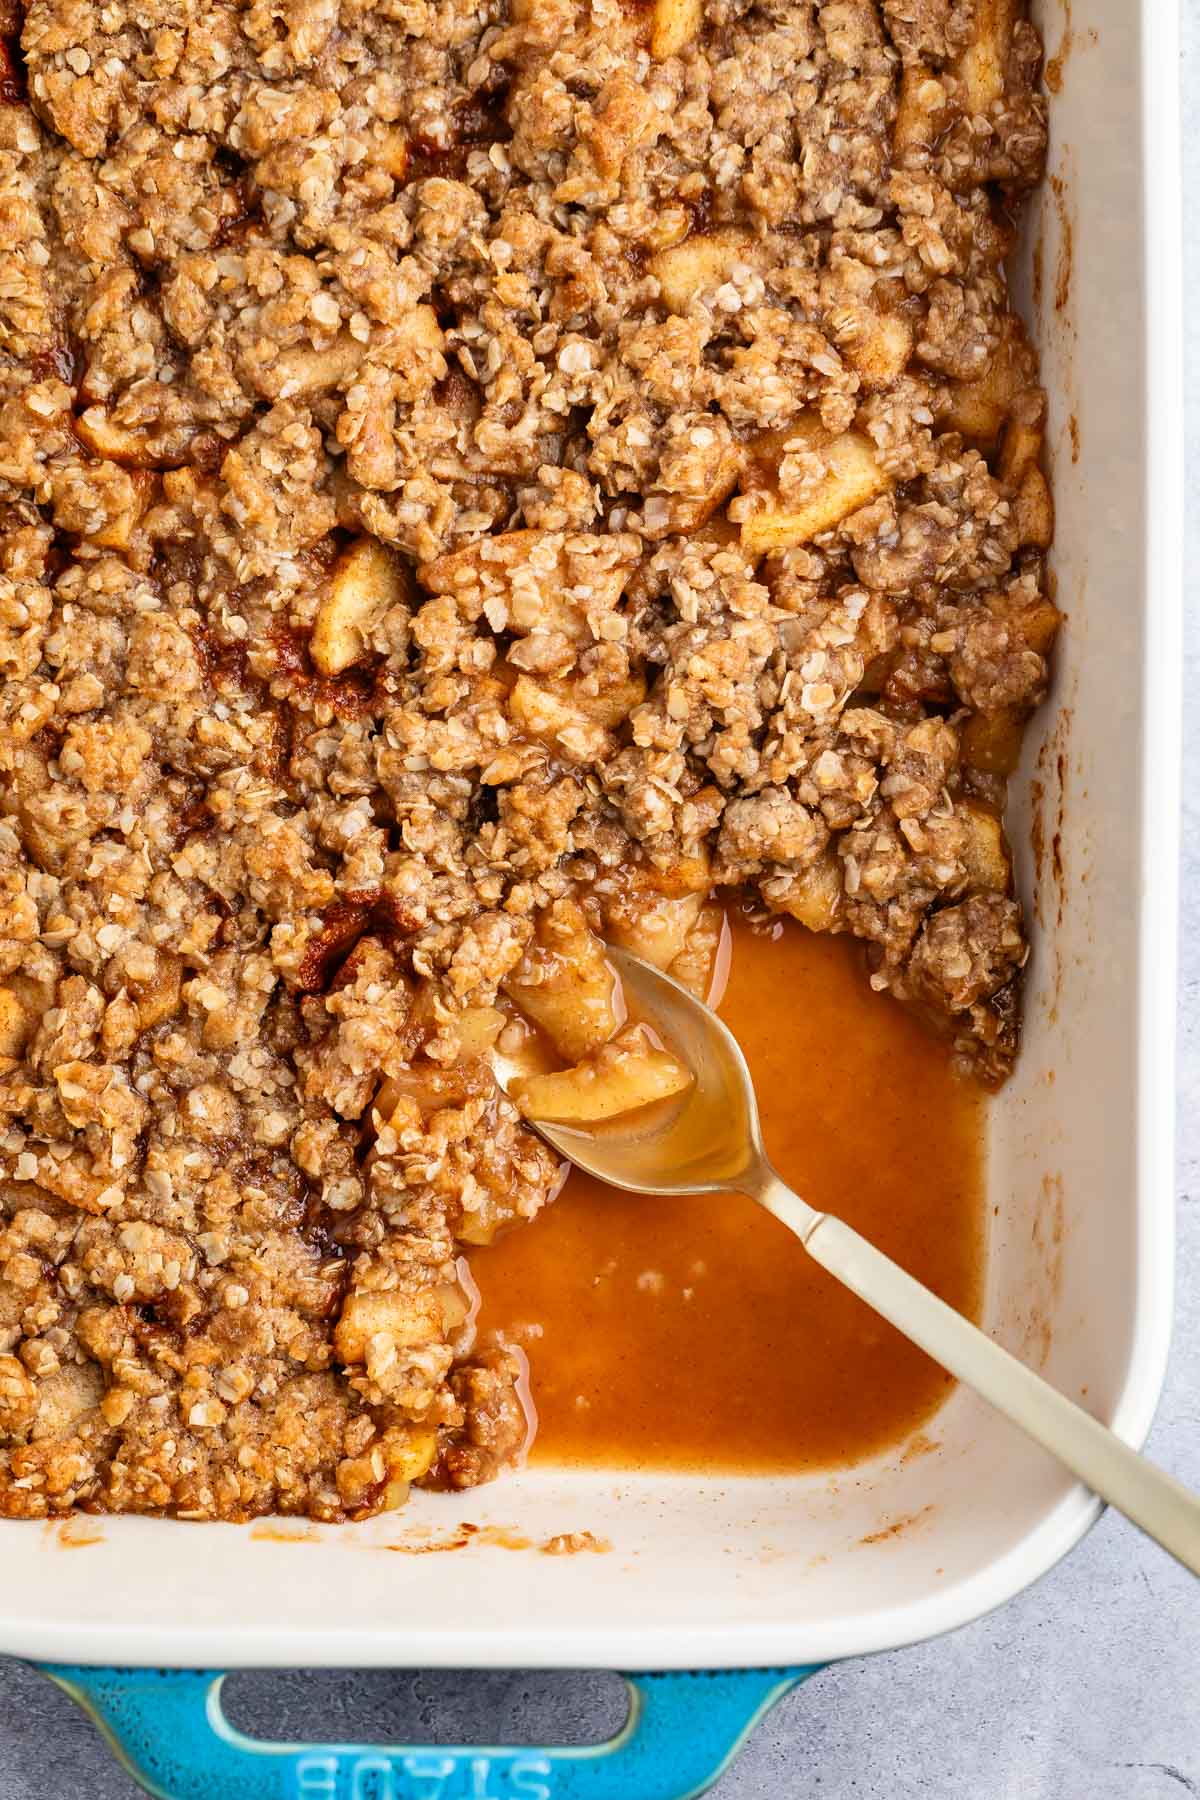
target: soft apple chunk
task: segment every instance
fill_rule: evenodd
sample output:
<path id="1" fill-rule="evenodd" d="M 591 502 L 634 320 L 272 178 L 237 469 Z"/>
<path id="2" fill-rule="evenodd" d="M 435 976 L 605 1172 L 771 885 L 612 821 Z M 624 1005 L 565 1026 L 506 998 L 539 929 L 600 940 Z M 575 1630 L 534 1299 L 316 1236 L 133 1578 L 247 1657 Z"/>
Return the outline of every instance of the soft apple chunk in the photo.
<path id="1" fill-rule="evenodd" d="M 703 0 L 655 0 L 652 18 L 650 52 L 655 61 L 660 61 L 680 53 L 699 31 L 703 20 Z"/>
<path id="2" fill-rule="evenodd" d="M 455 1017 L 453 1023 L 459 1039 L 461 1054 L 465 1057 L 486 1055 L 494 1045 L 506 1022 L 504 1013 L 495 1007 L 479 1006 L 466 1009 Z"/>
<path id="3" fill-rule="evenodd" d="M 351 546 L 339 559 L 334 569 L 327 594 L 318 609 L 310 641 L 310 654 L 315 665 L 325 675 L 338 675 L 365 655 L 369 633 L 391 607 L 405 600 L 408 591 L 404 570 L 395 552 L 374 538 L 363 538 Z"/>
<path id="4" fill-rule="evenodd" d="M 950 381 L 935 402 L 935 418 L 939 429 L 958 431 L 969 443 L 988 450 L 997 444 L 1009 421 L 1021 412 L 1025 397 L 1037 388 L 1031 353 L 1018 325 L 1010 319 L 987 368 L 973 381 Z M 1027 452 L 1028 442 L 1023 432 L 1014 435 L 1014 444 L 1008 459 Z"/>
<path id="5" fill-rule="evenodd" d="M 754 255 L 754 240 L 743 229 L 721 228 L 708 233 L 695 235 L 658 253 L 651 259 L 650 272 L 659 280 L 662 303 L 672 312 L 684 314 L 695 296 L 714 290 L 727 282 L 739 264 L 749 264 Z"/>
<path id="6" fill-rule="evenodd" d="M 812 932 L 826 932 L 836 929 L 843 901 L 844 889 L 840 862 L 833 850 L 827 850 L 817 861 L 798 871 L 784 894 L 775 904 Z"/>
<path id="7" fill-rule="evenodd" d="M 81 443 L 95 455 L 127 467 L 144 471 L 184 461 L 187 441 L 193 434 L 190 428 L 184 432 L 164 433 L 120 424 L 101 406 L 93 405 L 82 411 L 75 420 L 75 432 Z"/>
<path id="8" fill-rule="evenodd" d="M 0 988 L 0 1057 L 13 1058 L 20 1055 L 35 1023 L 18 996 L 9 988 Z"/>
<path id="9" fill-rule="evenodd" d="M 967 766 L 992 775 L 1007 776 L 1014 772 L 1019 761 L 1026 715 L 1021 708 L 1009 707 L 986 713 L 974 713 L 963 726 L 961 742 L 963 761 Z"/>
<path id="10" fill-rule="evenodd" d="M 693 1076 L 675 1056 L 654 1044 L 642 1027 L 631 1027 L 571 1068 L 514 1081 L 511 1094 L 527 1117 L 535 1121 L 579 1125 L 596 1124 L 680 1095 L 691 1085 Z"/>
<path id="11" fill-rule="evenodd" d="M 956 73 L 962 86 L 964 109 L 973 114 L 983 114 L 1004 97 L 1005 74 L 1017 12 L 1016 0 L 976 0 L 972 38 L 957 59 Z"/>
<path id="12" fill-rule="evenodd" d="M 864 312 L 857 335 L 843 349 L 844 357 L 857 372 L 864 387 L 871 391 L 881 391 L 891 386 L 905 370 L 912 354 L 914 339 L 912 328 L 904 318 L 894 315 L 873 315 Z"/>
<path id="13" fill-rule="evenodd" d="M 650 892 L 640 896 L 641 904 L 630 905 L 610 926 L 610 935 L 613 942 L 631 951 L 659 969 L 666 970 L 682 952 L 704 906 L 704 892 L 670 895 Z"/>
<path id="14" fill-rule="evenodd" d="M 751 556 L 803 544 L 832 527 L 892 485 L 891 477 L 879 464 L 872 441 L 854 428 L 831 437 L 813 417 L 806 417 L 789 427 L 784 440 L 785 451 L 807 450 L 819 457 L 825 469 L 801 500 L 791 503 L 776 493 L 765 508 L 748 513 L 741 521 L 741 546 Z"/>
<path id="15" fill-rule="evenodd" d="M 504 990 L 521 1012 L 546 1034 L 562 1058 L 575 1062 L 608 1040 L 619 1025 L 614 1006 L 615 985 L 600 939 L 591 931 L 577 903 L 562 899 L 538 918 L 535 939 L 511 977 L 504 984 Z"/>
<path id="16" fill-rule="evenodd" d="M 963 853 L 969 885 L 972 891 L 1006 893 L 1010 891 L 1012 878 L 1011 861 L 1001 821 L 991 810 L 972 800 L 962 803 L 962 815 L 967 828 L 967 842 Z"/>

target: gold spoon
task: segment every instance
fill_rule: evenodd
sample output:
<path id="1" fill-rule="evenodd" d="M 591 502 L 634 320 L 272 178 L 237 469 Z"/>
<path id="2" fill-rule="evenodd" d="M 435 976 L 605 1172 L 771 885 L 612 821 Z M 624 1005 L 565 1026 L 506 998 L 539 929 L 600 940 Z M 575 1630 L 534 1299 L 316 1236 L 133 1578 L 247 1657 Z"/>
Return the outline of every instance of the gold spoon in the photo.
<path id="1" fill-rule="evenodd" d="M 841 1220 L 813 1209 L 783 1183 L 765 1155 L 751 1074 L 734 1036 L 711 1009 L 668 975 L 628 951 L 610 946 L 608 956 L 622 982 L 631 1012 L 649 1024 L 695 1076 L 691 1086 L 677 1103 L 626 1115 L 594 1131 L 531 1120 L 550 1145 L 588 1174 L 620 1188 L 656 1196 L 736 1191 L 754 1199 L 793 1231 L 811 1257 L 922 1349 L 1011 1420 L 1188 1567 L 1200 1575 L 1200 1499 L 1144 1458 L 956 1312 Z M 499 1058 L 498 1077 L 510 1075 Z"/>

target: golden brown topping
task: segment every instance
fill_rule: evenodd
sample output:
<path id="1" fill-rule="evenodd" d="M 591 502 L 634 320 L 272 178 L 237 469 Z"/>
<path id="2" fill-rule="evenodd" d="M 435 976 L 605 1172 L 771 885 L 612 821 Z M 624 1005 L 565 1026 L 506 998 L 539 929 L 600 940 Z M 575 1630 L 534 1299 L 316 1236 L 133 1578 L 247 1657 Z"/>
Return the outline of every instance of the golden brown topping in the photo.
<path id="1" fill-rule="evenodd" d="M 557 1191 L 559 1164 L 491 1075 L 500 1053 L 580 1118 L 674 1089 L 679 1069 L 622 1025 L 603 940 L 627 943 L 703 992 L 730 892 L 868 944 L 873 982 L 929 1015 L 987 1080 L 1011 1066 L 1025 939 L 1000 817 L 1022 723 L 1045 690 L 1056 626 L 1043 561 L 1052 530 L 1036 362 L 1007 298 L 1012 198 L 1038 178 L 1046 146 L 1036 38 L 1017 1 L 780 0 L 768 19 L 739 0 L 495 0 L 365 8 L 313 0 L 178 8 L 38 0 L 24 10 L 27 93 L 0 111 L 0 1514 L 39 1517 L 87 1506 L 237 1519 L 276 1509 L 336 1520 L 399 1504 L 410 1480 L 466 1486 L 520 1455 L 526 1432 L 519 1356 L 473 1339 L 458 1285 L 458 1252 L 534 1215 Z"/>

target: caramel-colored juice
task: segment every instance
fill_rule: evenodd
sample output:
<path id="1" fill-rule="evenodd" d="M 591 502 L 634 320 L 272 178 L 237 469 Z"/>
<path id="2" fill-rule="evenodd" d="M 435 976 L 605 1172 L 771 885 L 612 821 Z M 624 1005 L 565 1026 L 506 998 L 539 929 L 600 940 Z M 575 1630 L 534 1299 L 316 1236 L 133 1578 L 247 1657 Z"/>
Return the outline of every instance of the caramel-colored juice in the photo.
<path id="1" fill-rule="evenodd" d="M 931 1414 L 949 1391 L 950 1378 L 812 1262 L 785 1228 L 742 1196 L 644 1199 L 573 1174 L 559 1199 L 534 1222 L 470 1258 L 482 1296 L 479 1329 L 509 1332 L 528 1352 L 539 1422 L 533 1463 L 761 1473 L 850 1463 L 907 1434 Z M 734 918 L 728 982 L 719 1009 L 742 1044 L 756 1083 L 768 1152 L 785 1179 L 813 1205 L 841 1215 L 958 1309 L 974 1315 L 982 1287 L 984 1097 L 952 1072 L 947 1048 L 865 980 L 859 949 L 848 939 L 818 937 L 788 923 L 760 933 Z"/>

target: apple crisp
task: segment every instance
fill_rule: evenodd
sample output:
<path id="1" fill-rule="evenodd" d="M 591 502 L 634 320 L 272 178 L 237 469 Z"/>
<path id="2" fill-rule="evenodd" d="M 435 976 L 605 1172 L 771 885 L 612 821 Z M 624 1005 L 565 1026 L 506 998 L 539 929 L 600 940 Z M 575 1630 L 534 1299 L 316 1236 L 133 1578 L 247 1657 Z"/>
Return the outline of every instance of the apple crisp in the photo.
<path id="1" fill-rule="evenodd" d="M 527 1431 L 519 1352 L 475 1345 L 457 1258 L 552 1198 L 560 1168 L 491 1075 L 497 1041 L 575 1117 L 677 1086 L 678 1070 L 622 1020 L 603 953 L 616 940 L 703 986 L 728 890 L 863 945 L 868 978 L 950 1035 L 965 1070 L 994 1085 L 1013 1062 L 1026 941 L 1001 816 L 1024 720 L 1043 694 L 1057 617 L 1044 578 L 1053 517 L 1041 460 L 1044 396 L 1003 273 L 1020 194 L 1039 178 L 1046 144 L 1037 37 L 1012 0 L 203 0 L 0 0 L 8 61 L 0 91 L 0 1515 L 39 1518 L 75 1507 L 239 1520 L 269 1511 L 355 1519 L 400 1503 L 411 1481 L 467 1487 L 519 1456 Z"/>

